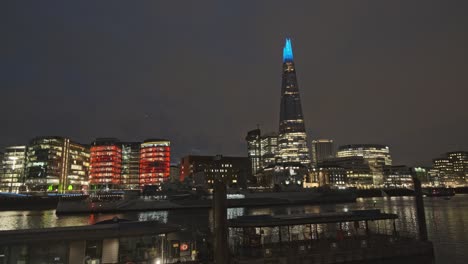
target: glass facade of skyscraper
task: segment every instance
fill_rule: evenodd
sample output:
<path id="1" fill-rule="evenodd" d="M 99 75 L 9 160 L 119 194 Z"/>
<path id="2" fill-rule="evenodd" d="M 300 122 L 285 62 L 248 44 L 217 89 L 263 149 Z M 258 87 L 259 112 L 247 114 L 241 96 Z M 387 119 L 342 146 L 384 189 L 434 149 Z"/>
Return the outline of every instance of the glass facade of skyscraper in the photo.
<path id="1" fill-rule="evenodd" d="M 299 163 L 308 165 L 311 161 L 310 156 L 309 149 L 307 145 L 307 139 L 302 109 L 295 68 L 293 57 L 291 41 L 290 39 L 286 39 L 286 43 L 283 50 L 283 68 L 282 81 L 279 128 L 278 146 L 277 161 L 280 163 Z"/>
<path id="2" fill-rule="evenodd" d="M 40 137 L 32 140 L 27 147 L 25 172 L 26 184 L 30 190 L 45 191 L 57 191 L 62 193 L 68 191 L 80 191 L 88 188 L 89 153 L 89 147 L 71 141 L 67 138 L 57 137 Z"/>

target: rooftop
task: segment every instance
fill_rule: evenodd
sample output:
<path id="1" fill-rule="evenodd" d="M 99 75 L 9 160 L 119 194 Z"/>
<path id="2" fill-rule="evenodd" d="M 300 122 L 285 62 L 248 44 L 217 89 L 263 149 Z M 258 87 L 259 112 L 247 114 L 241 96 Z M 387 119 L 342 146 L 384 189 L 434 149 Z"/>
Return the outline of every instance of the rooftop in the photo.
<path id="1" fill-rule="evenodd" d="M 250 227 L 264 227 L 285 226 L 298 225 L 313 224 L 336 223 L 344 222 L 365 221 L 396 219 L 399 217 L 395 214 L 381 213 L 380 210 L 355 210 L 357 211 L 343 212 L 338 212 L 314 214 L 283 215 L 277 215 L 273 216 L 269 215 L 244 216 L 229 220 L 229 227 L 239 228 Z"/>

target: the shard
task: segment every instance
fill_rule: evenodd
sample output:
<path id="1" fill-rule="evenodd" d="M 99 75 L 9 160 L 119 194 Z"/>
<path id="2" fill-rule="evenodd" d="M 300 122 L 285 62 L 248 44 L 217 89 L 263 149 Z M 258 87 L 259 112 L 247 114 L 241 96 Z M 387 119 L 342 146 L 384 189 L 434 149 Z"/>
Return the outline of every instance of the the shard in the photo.
<path id="1" fill-rule="evenodd" d="M 281 101 L 280 109 L 279 132 L 278 145 L 277 162 L 282 163 L 298 163 L 306 165 L 310 164 L 311 160 L 307 143 L 307 139 L 298 85 L 297 81 L 292 49 L 291 40 L 287 37 L 283 52 L 283 69 L 282 78 Z"/>

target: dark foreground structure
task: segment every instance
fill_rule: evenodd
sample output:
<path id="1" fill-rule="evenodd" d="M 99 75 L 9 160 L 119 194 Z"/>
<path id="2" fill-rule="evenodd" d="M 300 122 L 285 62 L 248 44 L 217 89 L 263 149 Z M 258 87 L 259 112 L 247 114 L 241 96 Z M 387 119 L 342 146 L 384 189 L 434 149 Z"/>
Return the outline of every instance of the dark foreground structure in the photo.
<path id="1" fill-rule="evenodd" d="M 229 221 L 229 230 L 231 242 L 230 248 L 234 263 L 391 263 L 409 261 L 413 263 L 433 263 L 433 246 L 431 242 L 418 240 L 412 237 L 398 232 L 396 226 L 397 215 L 382 213 L 378 210 L 361 210 L 351 212 L 275 216 L 265 215 L 240 217 Z"/>
<path id="2" fill-rule="evenodd" d="M 178 231 L 179 227 L 175 225 L 163 224 L 156 221 L 138 222 L 124 221 L 115 219 L 88 226 L 65 227 L 7 231 L 0 231 L 0 263 L 52 263 L 56 264 L 63 263 L 79 264 L 122 263 L 151 263 L 160 264 L 173 262 L 167 253 L 171 244 L 168 238 L 168 234 Z"/>

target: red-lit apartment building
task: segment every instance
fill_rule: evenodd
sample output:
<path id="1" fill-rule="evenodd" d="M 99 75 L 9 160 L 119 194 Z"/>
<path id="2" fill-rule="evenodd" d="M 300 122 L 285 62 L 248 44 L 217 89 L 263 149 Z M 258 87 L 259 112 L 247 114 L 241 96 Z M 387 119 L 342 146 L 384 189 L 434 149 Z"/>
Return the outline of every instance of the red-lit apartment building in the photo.
<path id="1" fill-rule="evenodd" d="M 121 142 L 116 139 L 109 138 L 107 139 L 97 139 L 93 142 L 91 147 L 90 172 L 89 180 L 91 185 L 101 189 L 102 187 L 131 189 L 150 185 L 158 185 L 169 179 L 170 173 L 170 141 L 166 140 L 156 139 L 145 140 L 143 143 L 131 142 L 132 143 Z"/>
<path id="2" fill-rule="evenodd" d="M 122 148 L 120 142 L 116 139 L 112 139 L 98 139 L 93 142 L 90 149 L 90 169 L 89 180 L 91 185 L 98 186 L 108 185 L 106 187 L 112 188 L 121 184 L 122 160 Z"/>
<path id="3" fill-rule="evenodd" d="M 154 139 L 144 141 L 141 145 L 140 150 L 140 186 L 151 185 L 158 185 L 168 180 L 170 175 L 170 143 L 168 140 Z"/>

